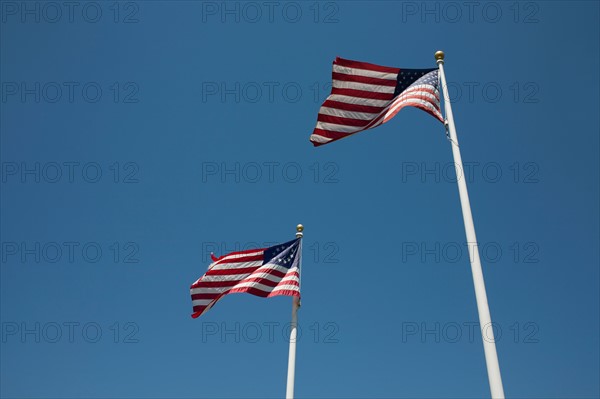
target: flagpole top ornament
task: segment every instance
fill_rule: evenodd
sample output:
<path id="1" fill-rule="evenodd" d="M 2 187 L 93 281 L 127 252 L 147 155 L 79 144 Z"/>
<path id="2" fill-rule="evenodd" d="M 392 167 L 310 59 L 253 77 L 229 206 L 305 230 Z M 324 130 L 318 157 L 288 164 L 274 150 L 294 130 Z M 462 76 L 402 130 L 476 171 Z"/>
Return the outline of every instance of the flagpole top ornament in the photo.
<path id="1" fill-rule="evenodd" d="M 296 236 L 297 237 L 301 237 L 303 236 L 303 232 L 304 228 L 302 224 L 298 224 L 296 228 L 297 231 Z"/>
<path id="2" fill-rule="evenodd" d="M 444 61 L 445 55 L 443 51 L 436 51 L 434 55 L 437 63 L 443 63 Z"/>

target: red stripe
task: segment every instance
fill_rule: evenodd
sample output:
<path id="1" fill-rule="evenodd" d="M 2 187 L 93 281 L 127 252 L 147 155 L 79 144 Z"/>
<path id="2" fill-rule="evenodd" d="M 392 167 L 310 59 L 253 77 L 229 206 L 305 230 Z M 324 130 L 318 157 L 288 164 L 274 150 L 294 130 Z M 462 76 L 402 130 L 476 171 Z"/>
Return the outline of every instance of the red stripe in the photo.
<path id="1" fill-rule="evenodd" d="M 266 274 L 275 276 L 279 278 L 282 278 L 286 276 L 286 273 L 284 273 L 278 270 L 272 269 L 264 269 L 256 272 L 259 273 L 264 273 Z"/>
<path id="2" fill-rule="evenodd" d="M 243 280 L 230 280 L 228 281 L 202 281 L 198 282 L 194 288 L 210 288 L 227 287 L 231 287 L 237 284 Z"/>
<path id="3" fill-rule="evenodd" d="M 206 293 L 192 294 L 191 296 L 192 300 L 213 299 L 213 303 L 217 301 L 222 297 L 230 293 L 239 293 L 246 292 L 263 297 L 269 296 L 270 291 L 265 291 L 255 287 L 241 287 L 227 290 L 221 293 Z M 273 288 L 277 287 L 283 281 L 274 282 L 269 280 L 258 278 L 243 280 L 245 282 L 257 282 Z M 211 304 L 199 305 L 193 307 L 193 311 L 202 313 L 203 310 Z M 299 287 L 298 281 L 291 280 L 283 282 L 286 285 L 293 285 Z M 289 275 L 294 275 L 299 276 L 297 272 L 293 272 Z M 286 290 L 284 291 L 295 292 L 291 290 Z M 280 295 L 287 295 L 285 294 L 277 294 Z"/>
<path id="4" fill-rule="evenodd" d="M 217 265 L 223 264 L 236 263 L 248 262 L 257 261 L 262 261 L 264 257 L 263 253 L 262 255 L 246 256 L 236 258 L 224 259 L 217 262 L 213 267 Z"/>
<path id="5" fill-rule="evenodd" d="M 195 288 L 214 288 L 233 287 L 238 284 L 243 283 L 259 283 L 267 286 L 274 287 L 279 283 L 276 280 L 275 282 L 266 278 L 258 277 L 248 277 L 241 280 L 221 281 L 214 281 L 200 282 Z M 289 283 L 297 285 L 297 282 L 291 282 Z"/>
<path id="6" fill-rule="evenodd" d="M 267 292 L 256 288 L 257 287 L 243 287 L 235 290 L 231 290 L 231 293 L 248 293 L 257 296 L 265 298 L 265 297 L 269 297 L 282 295 L 293 296 L 300 296 L 297 291 L 289 290 L 282 290 L 281 293 L 277 292 L 275 293 L 271 292 Z"/>
<path id="7" fill-rule="evenodd" d="M 194 306 L 193 309 L 194 313 L 192 314 L 192 318 L 196 318 L 203 314 L 207 309 L 208 311 L 208 306 Z"/>
<path id="8" fill-rule="evenodd" d="M 258 273 L 256 274 L 264 273 L 268 275 L 272 275 L 276 277 L 281 278 L 285 277 L 286 273 L 284 273 L 278 270 L 272 269 L 264 269 L 256 272 Z"/>
<path id="9" fill-rule="evenodd" d="M 428 108 L 421 104 L 402 104 L 402 105 L 395 109 L 394 112 L 386 116 L 384 121 L 383 123 L 387 122 L 391 119 L 402 109 L 408 106 L 409 106 L 421 109 L 433 116 L 437 119 L 441 121 L 442 123 L 444 122 L 442 118 L 441 118 Z M 429 102 L 427 103 L 431 104 L 433 103 Z M 409 99 L 411 98 L 410 96 Z"/>
<path id="10" fill-rule="evenodd" d="M 409 87 L 402 92 L 397 96 L 407 95 L 411 94 L 413 92 L 420 92 L 418 91 L 426 92 L 432 95 L 439 101 L 439 93 L 438 93 L 432 88 L 425 87 L 423 88 L 413 88 Z"/>
<path id="11" fill-rule="evenodd" d="M 224 292 L 216 294 L 216 297 L 212 298 L 194 298 L 194 296 L 205 295 L 212 295 L 210 294 L 196 294 L 192 295 L 192 300 L 197 299 L 214 299 L 213 301 L 206 305 L 199 305 L 193 306 L 193 311 L 192 318 L 196 318 L 203 314 L 206 310 L 212 306 L 225 295 L 230 291 L 228 290 L 224 291 Z"/>
<path id="12" fill-rule="evenodd" d="M 367 126 L 366 125 L 364 130 L 366 130 L 377 126 L 380 124 L 378 123 L 384 116 L 385 112 L 380 113 L 378 116 L 371 120 Z M 386 112 L 388 107 L 389 109 L 389 104 L 387 108 L 386 106 Z"/>
<path id="13" fill-rule="evenodd" d="M 327 138 L 331 138 L 333 142 L 334 141 L 348 136 L 353 134 L 355 133 L 350 133 L 338 132 L 326 130 L 316 128 L 313 130 L 313 134 L 316 135 L 322 136 Z M 317 145 L 327 144 L 325 143 L 317 143 Z"/>
<path id="14" fill-rule="evenodd" d="M 193 285 L 192 284 L 192 288 L 203 288 L 226 287 L 233 286 L 241 282 L 254 281 L 258 278 L 257 277 L 251 278 L 252 274 L 247 274 L 249 275 L 241 279 L 224 281 L 205 281 L 201 280 Z M 266 269 L 259 272 L 274 276 L 281 279 L 287 275 L 287 274 L 275 269 Z M 211 270 L 201 278 L 213 275 Z"/>
<path id="15" fill-rule="evenodd" d="M 194 313 L 192 314 L 192 318 L 196 318 L 203 314 L 203 313 L 207 310 L 208 306 L 201 305 L 203 306 L 194 306 L 193 309 Z"/>
<path id="16" fill-rule="evenodd" d="M 399 97 L 392 102 L 389 106 L 389 107 L 393 107 L 394 105 L 395 104 L 410 100 L 420 100 L 433 105 L 437 108 L 439 108 L 439 104 L 437 101 L 433 100 L 429 97 L 421 94 L 418 94 L 414 93 L 416 94 L 412 94 L 405 96 Z"/>
<path id="17" fill-rule="evenodd" d="M 230 291 L 225 291 L 225 292 L 217 294 L 213 301 L 206 305 L 199 305 L 193 306 L 193 310 L 194 314 L 192 314 L 192 318 L 196 318 L 203 314 L 207 309 L 213 305 L 225 295 Z M 202 298 L 195 298 L 198 299 L 204 299 Z M 208 299 L 213 299 L 211 298 L 205 298 Z M 194 295 L 198 295 L 200 294 L 196 294 Z M 193 297 L 192 300 L 194 299 Z"/>
<path id="18" fill-rule="evenodd" d="M 330 100 L 326 100 L 322 105 L 322 107 L 326 107 L 348 111 L 360 112 L 371 113 L 379 113 L 386 107 L 370 106 L 353 104 L 336 101 Z"/>
<path id="19" fill-rule="evenodd" d="M 218 257 L 218 259 L 222 259 L 228 256 L 233 255 L 243 254 L 255 252 L 259 251 L 263 251 L 267 248 L 261 248 L 257 249 L 252 249 L 244 250 L 236 252 L 232 252 L 222 256 Z"/>
<path id="20" fill-rule="evenodd" d="M 243 274 L 250 275 L 255 271 L 262 266 L 254 266 L 256 267 L 242 268 L 221 269 L 217 270 L 211 269 L 196 282 L 192 284 L 190 288 L 196 288 L 201 287 L 203 282 L 202 279 L 207 276 L 221 276 Z M 238 280 L 229 280 L 232 281 L 240 281 Z"/>
<path id="21" fill-rule="evenodd" d="M 350 82 L 355 82 L 369 84 L 382 86 L 386 86 L 395 87 L 398 81 L 394 80 L 375 78 L 357 75 L 352 75 L 335 72 L 332 73 L 333 80 L 336 80 Z"/>
<path id="22" fill-rule="evenodd" d="M 215 270 L 213 269 L 209 270 L 204 276 L 226 275 L 245 274 L 249 274 L 253 272 L 261 266 L 256 266 L 254 267 L 239 268 L 221 269 Z"/>
<path id="23" fill-rule="evenodd" d="M 398 74 L 400 70 L 399 68 L 390 67 L 382 66 L 377 65 L 368 63 L 349 60 L 340 58 L 341 57 L 336 57 L 334 64 L 347 67 L 354 68 L 369 70 L 379 72 L 390 73 L 394 73 Z"/>
<path id="24" fill-rule="evenodd" d="M 399 95 L 398 100 L 398 102 L 406 101 L 408 100 L 415 99 L 424 101 L 432 105 L 437 111 L 441 112 L 439 103 L 434 101 L 428 97 L 424 95 L 416 94 L 408 94 L 408 95 L 400 97 Z M 394 104 L 396 100 L 390 104 L 390 107 L 393 107 Z M 409 104 L 409 106 L 414 106 L 411 104 Z"/>
<path id="25" fill-rule="evenodd" d="M 439 112 L 441 112 L 439 103 L 434 102 L 429 98 L 425 96 L 421 95 L 413 95 L 409 97 L 406 98 L 409 99 L 416 99 L 424 101 L 430 104 Z"/>
<path id="26" fill-rule="evenodd" d="M 349 126 L 358 127 L 362 127 L 368 125 L 371 120 L 362 120 L 335 116 L 323 114 L 318 114 L 318 121 L 335 124 Z"/>
<path id="27" fill-rule="evenodd" d="M 386 100 L 390 100 L 394 97 L 394 93 L 384 93 L 368 91 L 357 90 L 353 89 L 341 88 L 332 88 L 331 94 L 345 95 L 346 96 L 363 98 L 368 99 Z"/>
<path id="28" fill-rule="evenodd" d="M 299 278 L 299 273 L 297 272 L 289 272 L 283 277 L 286 277 L 295 276 Z"/>
<path id="29" fill-rule="evenodd" d="M 228 293 L 248 293 L 256 296 L 266 298 L 264 297 L 286 296 L 301 297 L 299 291 L 293 290 L 280 290 L 273 292 L 266 292 L 261 290 L 254 287 L 247 287 L 229 291 Z M 209 305 L 200 305 L 192 307 L 194 313 L 190 316 L 193 318 L 197 318 L 204 313 L 207 309 Z"/>
<path id="30" fill-rule="evenodd" d="M 414 104 L 416 105 L 410 105 L 412 106 L 421 109 L 431 115 L 438 120 L 443 123 L 445 123 L 444 122 L 443 118 L 441 118 L 429 109 L 421 105 L 420 105 Z"/>
<path id="31" fill-rule="evenodd" d="M 270 287 L 274 288 L 275 287 L 281 283 L 281 280 L 277 281 L 273 281 L 266 278 L 247 278 L 240 282 L 241 283 L 257 283 Z M 286 285 L 292 285 L 299 286 L 298 282 L 294 280 L 290 280 L 285 282 Z"/>
<path id="32" fill-rule="evenodd" d="M 266 297 L 285 296 L 301 297 L 300 292 L 295 290 L 280 290 L 272 292 Z"/>
<path id="33" fill-rule="evenodd" d="M 198 293 L 196 294 L 192 294 L 191 296 L 192 300 L 212 299 L 218 298 L 217 297 L 221 294 L 219 293 Z"/>

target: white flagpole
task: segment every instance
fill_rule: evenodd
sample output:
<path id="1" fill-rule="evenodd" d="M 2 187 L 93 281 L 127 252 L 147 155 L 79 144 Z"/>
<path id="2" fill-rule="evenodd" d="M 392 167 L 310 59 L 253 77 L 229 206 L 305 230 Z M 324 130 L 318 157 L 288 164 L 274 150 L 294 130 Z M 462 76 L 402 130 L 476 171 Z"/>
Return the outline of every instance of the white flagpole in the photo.
<path id="1" fill-rule="evenodd" d="M 492 399 L 504 399 L 504 394 L 490 313 L 488 304 L 475 231 L 461 156 L 444 71 L 444 55 L 443 51 L 436 51 L 435 56 L 439 69 L 443 93 L 447 127 L 452 147 L 460 199 L 466 233 L 467 242 L 470 250 L 470 258 L 481 331 Z"/>
<path id="2" fill-rule="evenodd" d="M 292 315 L 290 337 L 289 348 L 288 369 L 286 393 L 286 399 L 294 399 L 295 366 L 297 336 L 297 312 L 300 306 L 300 301 L 298 297 L 292 297 Z M 303 238 L 303 227 L 300 223 L 296 228 L 296 238 Z M 302 254 L 300 252 L 300 263 Z M 301 246 L 299 250 L 301 252 Z M 301 264 L 299 264 L 300 268 Z"/>

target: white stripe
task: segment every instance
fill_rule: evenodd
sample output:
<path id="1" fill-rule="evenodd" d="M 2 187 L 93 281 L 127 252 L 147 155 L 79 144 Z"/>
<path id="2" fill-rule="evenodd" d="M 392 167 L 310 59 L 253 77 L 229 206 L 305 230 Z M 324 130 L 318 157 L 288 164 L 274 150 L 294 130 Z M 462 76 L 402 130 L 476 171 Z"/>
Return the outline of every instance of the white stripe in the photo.
<path id="1" fill-rule="evenodd" d="M 236 282 L 237 282 L 242 280 L 253 274 L 249 273 L 243 273 L 245 274 L 223 275 L 205 276 L 201 278 L 202 283 L 203 282 L 229 281 Z"/>
<path id="2" fill-rule="evenodd" d="M 406 106 L 413 106 L 419 104 L 425 107 L 441 118 L 441 114 L 430 102 L 420 99 L 409 98 L 407 99 L 394 104 L 395 105 L 389 109 L 384 118 L 387 122 L 389 116 L 395 112 L 398 108 L 398 110 Z"/>
<path id="3" fill-rule="evenodd" d="M 281 266 L 271 264 L 267 264 L 252 273 L 239 274 L 235 275 L 226 275 L 204 276 L 197 281 L 208 282 L 214 282 L 219 281 L 223 282 L 228 281 L 232 283 L 224 287 L 207 287 L 191 288 L 191 293 L 207 293 L 222 292 L 228 289 L 235 288 L 236 284 L 242 283 L 245 279 L 256 278 L 264 278 L 274 282 L 293 279 L 297 279 L 299 278 L 291 273 L 299 273 L 299 269 L 295 266 L 288 269 Z M 280 277 L 265 273 L 268 270 L 275 270 L 285 274 L 284 277 Z"/>
<path id="4" fill-rule="evenodd" d="M 372 106 L 380 107 L 384 107 L 389 104 L 391 100 L 387 100 L 371 99 L 349 96 L 336 94 L 332 94 L 326 99 L 328 100 L 346 103 L 350 104 Z"/>
<path id="5" fill-rule="evenodd" d="M 249 288 L 247 287 L 250 287 L 255 288 L 264 292 L 269 293 L 273 291 L 274 287 L 270 287 L 257 282 L 242 282 L 231 289 Z"/>
<path id="6" fill-rule="evenodd" d="M 384 119 L 382 116 L 381 118 L 377 119 L 377 121 L 372 122 L 367 126 L 362 130 L 368 130 L 378 126 L 382 124 Z M 384 112 L 383 110 L 382 113 Z"/>
<path id="7" fill-rule="evenodd" d="M 264 250 L 258 250 L 260 251 L 256 251 L 242 254 L 237 253 L 235 254 L 230 254 L 225 256 L 217 262 L 218 262 L 231 259 L 242 258 L 244 257 L 262 255 L 264 252 Z"/>
<path id="8" fill-rule="evenodd" d="M 395 89 L 395 86 L 385 86 L 377 85 L 355 82 L 350 82 L 338 80 L 334 80 L 332 85 L 334 88 L 338 88 L 358 90 L 370 92 L 385 93 L 394 93 Z"/>
<path id="9" fill-rule="evenodd" d="M 280 291 L 289 290 L 297 292 L 301 292 L 299 286 L 287 284 L 281 285 L 274 287 L 270 287 L 257 283 L 244 283 L 226 290 L 228 291 L 237 288 L 245 288 L 249 287 L 258 289 L 266 293 L 275 293 Z M 213 299 L 199 299 L 197 300 L 192 300 L 192 306 L 206 306 L 216 301 Z"/>
<path id="10" fill-rule="evenodd" d="M 363 127 L 349 126 L 330 123 L 322 122 L 318 121 L 320 122 L 317 122 L 316 128 L 324 130 L 339 132 L 346 133 L 354 133 L 364 129 Z"/>
<path id="11" fill-rule="evenodd" d="M 251 273 L 231 275 L 204 276 L 201 280 L 203 282 L 229 281 L 236 282 L 244 280 L 248 278 L 264 278 L 274 282 L 280 281 L 286 278 L 285 275 L 283 278 L 266 272 L 266 269 L 263 269 L 263 272 L 258 271 Z"/>
<path id="12" fill-rule="evenodd" d="M 218 264 L 214 266 L 211 270 L 226 270 L 242 268 L 251 267 L 256 267 L 262 265 L 263 261 L 253 261 L 249 262 L 245 262 L 227 263 Z"/>
<path id="13" fill-rule="evenodd" d="M 204 287 L 192 289 L 190 291 L 191 295 L 198 294 L 218 294 L 230 291 L 234 289 L 249 287 L 254 287 L 266 292 L 271 292 L 275 287 L 270 287 L 261 283 L 253 281 L 243 281 L 239 282 L 235 281 L 237 282 L 232 282 L 232 284 L 226 287 Z M 282 281 L 273 280 L 267 277 L 268 280 L 279 283 L 276 287 L 279 287 L 281 283 L 281 286 L 290 286 L 295 287 L 294 285 L 284 284 L 290 281 L 294 281 L 300 283 L 299 277 L 295 276 L 287 276 L 280 280 Z M 210 302 L 211 300 L 196 300 L 199 301 L 206 301 Z"/>
<path id="14" fill-rule="evenodd" d="M 407 104 L 419 104 L 425 106 L 433 111 L 437 111 L 437 110 L 433 104 L 429 101 L 425 100 L 421 98 L 409 97 L 396 101 L 395 101 L 393 105 L 391 105 L 389 110 L 386 112 L 386 116 L 387 115 L 394 110 L 400 106 L 404 106 Z"/>
<path id="15" fill-rule="evenodd" d="M 395 81 L 397 80 L 397 73 L 380 72 L 362 69 L 357 68 L 353 68 L 334 64 L 333 67 L 333 72 L 345 74 L 349 75 L 362 76 L 374 78 L 390 80 Z"/>
<path id="16" fill-rule="evenodd" d="M 290 275 L 285 277 L 280 280 L 279 284 L 284 283 L 290 281 L 294 281 L 300 283 L 300 280 L 298 276 L 294 275 Z"/>
<path id="17" fill-rule="evenodd" d="M 313 133 L 310 137 L 310 141 L 318 143 L 326 143 L 332 140 L 334 140 L 320 135 L 314 134 Z"/>
<path id="18" fill-rule="evenodd" d="M 218 294 L 226 291 L 232 288 L 230 287 L 202 287 L 198 288 L 192 288 L 190 291 L 191 295 L 198 294 L 203 294 L 216 293 Z"/>
<path id="19" fill-rule="evenodd" d="M 286 290 L 290 290 L 298 292 L 300 292 L 300 290 L 298 286 L 292 285 L 284 285 L 282 286 L 278 286 L 274 288 L 271 292 L 273 293 L 279 291 Z"/>
<path id="20" fill-rule="evenodd" d="M 371 120 L 377 116 L 377 113 L 370 113 L 342 110 L 334 108 L 322 106 L 319 111 L 319 114 L 321 114 L 341 117 L 348 118 L 364 120 Z"/>
<path id="21" fill-rule="evenodd" d="M 433 90 L 436 95 L 437 98 L 439 98 L 439 90 L 437 90 L 434 86 L 427 84 L 424 84 L 420 85 L 412 85 L 410 86 L 404 91 L 401 94 L 409 93 L 413 91 L 419 91 L 423 89 L 426 89 Z"/>
<path id="22" fill-rule="evenodd" d="M 438 99 L 435 96 L 428 92 L 424 91 L 412 91 L 407 93 L 403 93 L 397 97 L 396 98 L 392 103 L 391 105 L 392 107 L 395 102 L 403 100 L 403 98 L 410 97 L 420 96 L 428 98 L 432 103 L 439 103 Z"/>
<path id="23" fill-rule="evenodd" d="M 256 270 L 253 274 L 253 275 L 257 272 L 261 272 L 265 270 L 275 270 L 280 272 L 286 275 L 293 272 L 297 272 L 299 273 L 298 267 L 295 266 L 290 268 L 289 269 L 278 265 L 268 264 L 267 264 L 262 267 Z"/>
<path id="24" fill-rule="evenodd" d="M 214 299 L 202 299 L 198 300 L 192 300 L 192 305 L 193 307 L 198 306 L 205 306 L 209 304 L 214 301 L 216 300 Z"/>

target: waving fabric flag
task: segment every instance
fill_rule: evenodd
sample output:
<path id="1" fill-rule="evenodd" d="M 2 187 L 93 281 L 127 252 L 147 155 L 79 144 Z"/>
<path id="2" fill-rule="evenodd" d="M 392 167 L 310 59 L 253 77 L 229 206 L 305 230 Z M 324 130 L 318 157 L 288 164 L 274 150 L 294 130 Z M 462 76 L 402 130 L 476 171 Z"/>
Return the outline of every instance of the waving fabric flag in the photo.
<path id="1" fill-rule="evenodd" d="M 216 303 L 223 296 L 230 293 L 247 293 L 261 297 L 286 296 L 300 297 L 300 258 L 301 238 L 271 247 L 230 253 L 219 258 L 214 257 L 207 273 L 191 285 L 191 292 L 193 311 L 192 317 L 197 318 Z"/>
<path id="2" fill-rule="evenodd" d="M 338 57 L 333 63 L 332 84 L 332 91 L 319 110 L 318 121 L 310 140 L 316 147 L 383 124 L 395 116 L 399 110 L 407 106 L 417 107 L 427 112 L 444 123 L 440 110 L 438 69 L 401 69 L 342 59 Z"/>

